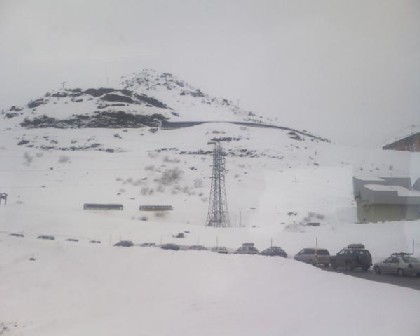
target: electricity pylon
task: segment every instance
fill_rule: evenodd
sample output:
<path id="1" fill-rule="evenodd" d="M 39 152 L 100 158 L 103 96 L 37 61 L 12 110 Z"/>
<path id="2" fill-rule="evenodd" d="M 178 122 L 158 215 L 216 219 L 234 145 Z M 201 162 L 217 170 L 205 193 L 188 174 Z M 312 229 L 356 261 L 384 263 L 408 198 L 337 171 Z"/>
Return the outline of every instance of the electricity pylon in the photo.
<path id="1" fill-rule="evenodd" d="M 219 141 L 209 142 L 209 143 L 214 145 L 213 155 L 212 176 L 211 190 L 210 193 L 208 215 L 206 225 L 216 227 L 229 227 L 230 225 L 227 202 L 225 184 L 225 158 L 226 154 L 222 148 Z"/>

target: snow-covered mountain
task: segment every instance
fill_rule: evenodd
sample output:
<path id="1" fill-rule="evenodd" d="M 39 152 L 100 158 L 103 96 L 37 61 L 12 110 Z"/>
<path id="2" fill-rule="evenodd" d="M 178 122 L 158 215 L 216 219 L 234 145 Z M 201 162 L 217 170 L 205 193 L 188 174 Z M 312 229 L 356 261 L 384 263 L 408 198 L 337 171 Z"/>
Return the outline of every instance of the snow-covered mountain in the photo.
<path id="1" fill-rule="evenodd" d="M 213 97 L 168 73 L 158 73 L 149 69 L 128 77 L 123 77 L 120 88 L 63 88 L 48 92 L 42 97 L 30 100 L 26 106 L 12 106 L 1 111 L 0 115 L 9 129 L 55 129 L 61 129 L 108 128 L 113 129 L 128 128 L 157 127 L 171 123 L 184 123 L 198 124 L 202 122 L 228 122 L 248 125 L 277 127 L 289 131 L 290 136 L 299 140 L 306 137 L 313 140 L 329 141 L 304 130 L 297 130 L 281 125 L 274 124 L 268 119 L 256 115 L 250 111 L 245 111 L 228 99 Z M 82 146 L 77 138 L 70 140 L 70 144 L 60 145 L 58 139 L 52 139 L 48 136 L 32 138 L 23 137 L 18 140 L 18 144 L 23 146 L 42 149 L 114 151 L 119 148 L 105 148 L 102 144 L 85 142 Z"/>
<path id="2" fill-rule="evenodd" d="M 149 69 L 128 77 L 123 77 L 120 88 L 64 88 L 46 93 L 43 97 L 31 100 L 25 107 L 13 106 L 1 113 L 8 118 L 18 118 L 24 127 L 57 127 L 61 128 L 106 127 L 137 127 L 142 124 L 152 126 L 153 122 L 165 120 L 178 121 L 236 121 L 262 123 L 268 123 L 268 120 L 249 111 L 245 111 L 228 99 L 213 97 L 168 73 L 158 73 Z M 128 120 L 124 125 L 122 116 L 126 116 Z M 142 120 L 141 116 L 148 116 L 153 118 Z M 56 123 L 49 118 L 57 119 Z"/>
<path id="3" fill-rule="evenodd" d="M 408 250 L 420 235 L 419 222 L 386 223 L 357 225 L 351 180 L 354 174 L 405 176 L 413 171 L 410 153 L 361 149 L 336 145 L 303 131 L 281 128 L 255 127 L 261 123 L 270 124 L 269 120 L 251 114 L 225 99 L 213 98 L 171 75 L 146 70 L 123 80 L 121 87 L 54 90 L 22 107 L 6 108 L 0 116 L 0 191 L 8 194 L 7 204 L 0 207 L 0 333 L 15 335 L 64 335 L 85 333 L 115 335 L 123 331 L 134 333 L 139 331 L 135 311 L 140 311 L 144 334 L 167 335 L 221 334 L 232 335 L 278 334 L 283 325 L 287 335 L 326 334 L 333 317 L 334 331 L 348 322 L 348 314 L 336 308 L 341 304 L 360 313 L 357 335 L 371 335 L 378 325 L 371 312 L 380 309 L 385 320 L 395 317 L 409 318 L 403 334 L 410 335 L 419 325 L 414 313 L 420 309 L 418 295 L 399 288 L 390 291 L 387 285 L 375 285 L 334 273 L 325 273 L 290 260 L 269 260 L 259 256 L 239 256 L 181 251 L 177 254 L 137 247 L 122 251 L 112 246 L 121 239 L 143 242 L 215 245 L 223 245 L 232 251 L 244 242 L 253 242 L 260 250 L 273 243 L 281 246 L 292 256 L 302 248 L 319 244 L 334 253 L 349 243 L 362 242 L 369 248 L 376 260 L 396 251 Z M 210 187 L 212 140 L 220 140 L 226 153 L 226 185 L 229 210 L 232 227 L 228 229 L 205 227 Z M 290 312 L 299 309 L 309 316 L 330 296 L 335 298 L 306 325 L 293 328 L 297 321 Z M 123 211 L 83 211 L 83 203 L 115 203 L 124 205 Z M 170 204 L 174 210 L 164 213 L 139 211 L 139 205 Z M 214 121 L 187 125 L 191 127 L 159 127 L 164 120 L 184 122 Z M 378 334 L 391 335 L 401 331 L 399 324 L 379 328 Z M 257 312 L 276 312 L 278 301 L 287 304 L 280 313 L 257 314 Z M 36 239 L 40 235 L 54 235 L 54 242 Z M 313 291 L 312 283 L 317 283 L 323 290 Z M 319 227 L 305 225 L 314 221 L 321 222 Z M 23 238 L 10 236 L 10 232 L 22 234 Z M 331 313 L 331 318 L 324 321 L 320 317 Z M 174 238 L 180 232 L 185 233 L 185 238 Z M 360 305 L 368 296 L 370 305 Z M 387 308 L 385 302 L 398 302 Z M 169 324 L 161 324 L 162 315 Z"/>

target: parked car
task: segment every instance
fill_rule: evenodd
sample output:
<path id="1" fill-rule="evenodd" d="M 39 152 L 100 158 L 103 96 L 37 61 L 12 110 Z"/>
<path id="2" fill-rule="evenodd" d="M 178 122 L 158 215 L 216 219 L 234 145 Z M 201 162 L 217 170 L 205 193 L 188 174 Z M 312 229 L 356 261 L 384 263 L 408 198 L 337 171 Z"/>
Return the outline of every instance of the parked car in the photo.
<path id="1" fill-rule="evenodd" d="M 326 267 L 329 267 L 330 263 L 330 255 L 328 250 L 323 248 L 304 248 L 295 255 L 294 258 L 295 260 L 300 261 L 314 265 L 322 265 Z"/>
<path id="2" fill-rule="evenodd" d="M 20 233 L 10 233 L 10 237 L 11 236 L 22 238 L 24 237 L 24 235 Z"/>
<path id="3" fill-rule="evenodd" d="M 287 254 L 281 247 L 275 246 L 273 246 L 266 249 L 261 252 L 261 255 L 268 256 L 278 256 L 282 257 L 287 258 Z"/>
<path id="4" fill-rule="evenodd" d="M 134 245 L 132 241 L 128 240 L 123 240 L 115 244 L 114 245 L 114 246 L 123 247 L 132 247 Z"/>
<path id="5" fill-rule="evenodd" d="M 138 246 L 142 247 L 155 247 L 156 245 L 155 243 L 151 243 L 145 242 L 147 243 L 143 243 Z"/>
<path id="6" fill-rule="evenodd" d="M 235 254 L 257 254 L 259 253 L 258 249 L 255 248 L 254 243 L 243 243 L 242 246 L 235 251 Z"/>
<path id="7" fill-rule="evenodd" d="M 190 250 L 207 250 L 207 248 L 205 246 L 201 245 L 192 245 L 187 248 Z"/>
<path id="8" fill-rule="evenodd" d="M 374 267 L 374 271 L 378 274 L 396 274 L 400 276 L 420 276 L 420 259 L 406 253 L 394 253 L 389 257 L 382 261 L 375 264 Z"/>
<path id="9" fill-rule="evenodd" d="M 164 244 L 160 246 L 162 248 L 160 249 L 169 250 L 176 250 L 176 251 L 180 249 L 179 245 L 171 243 L 166 243 L 168 244 Z"/>
<path id="10" fill-rule="evenodd" d="M 228 251 L 226 247 L 222 246 L 217 246 L 219 247 L 214 247 L 210 250 L 213 252 L 215 252 L 223 254 L 228 254 Z"/>
<path id="11" fill-rule="evenodd" d="M 55 237 L 50 235 L 41 235 L 37 237 L 38 239 L 51 240 L 55 240 Z"/>
<path id="12" fill-rule="evenodd" d="M 351 244 L 344 248 L 334 256 L 330 256 L 330 262 L 333 269 L 340 267 L 344 267 L 348 272 L 356 268 L 360 268 L 366 272 L 372 265 L 372 260 L 370 252 L 366 249 L 363 244 Z"/>

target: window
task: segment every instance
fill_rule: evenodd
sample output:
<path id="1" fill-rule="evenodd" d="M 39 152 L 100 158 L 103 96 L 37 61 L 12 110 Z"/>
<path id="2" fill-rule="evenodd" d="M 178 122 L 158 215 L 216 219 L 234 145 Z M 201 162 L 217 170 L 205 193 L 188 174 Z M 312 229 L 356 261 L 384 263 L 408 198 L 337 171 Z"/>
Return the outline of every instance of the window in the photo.
<path id="1" fill-rule="evenodd" d="M 326 250 L 320 249 L 322 250 L 318 250 L 317 253 L 319 255 L 329 255 L 329 254 L 328 250 Z"/>

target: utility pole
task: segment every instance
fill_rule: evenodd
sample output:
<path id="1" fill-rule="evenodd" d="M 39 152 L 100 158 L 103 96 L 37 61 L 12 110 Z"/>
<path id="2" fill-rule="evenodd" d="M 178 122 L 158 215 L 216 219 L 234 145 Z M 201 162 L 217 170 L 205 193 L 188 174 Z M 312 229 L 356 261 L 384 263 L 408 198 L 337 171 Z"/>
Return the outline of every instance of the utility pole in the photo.
<path id="1" fill-rule="evenodd" d="M 211 190 L 210 193 L 208 214 L 206 224 L 207 226 L 220 227 L 230 227 L 230 222 L 228 214 L 228 210 L 225 186 L 225 158 L 226 154 L 223 150 L 219 141 L 208 142 L 214 145 L 213 155 L 212 176 Z"/>

